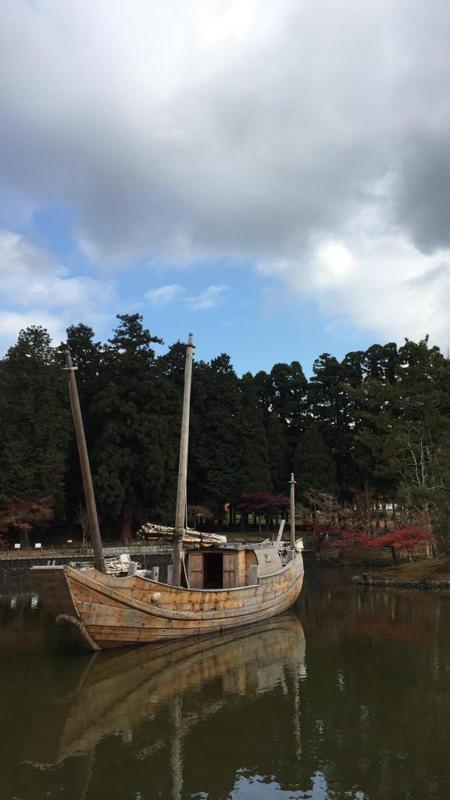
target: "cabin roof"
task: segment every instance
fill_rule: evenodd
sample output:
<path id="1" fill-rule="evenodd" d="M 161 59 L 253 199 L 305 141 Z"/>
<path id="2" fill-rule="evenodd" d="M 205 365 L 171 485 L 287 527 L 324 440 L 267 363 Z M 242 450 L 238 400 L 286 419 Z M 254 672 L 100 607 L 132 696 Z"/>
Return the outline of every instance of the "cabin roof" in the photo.
<path id="1" fill-rule="evenodd" d="M 215 552 L 223 552 L 247 550 L 256 551 L 261 550 L 272 549 L 272 548 L 280 545 L 280 543 L 269 541 L 257 542 L 259 543 L 230 542 L 212 545 L 205 547 L 200 545 L 198 548 L 193 548 L 194 551 Z"/>

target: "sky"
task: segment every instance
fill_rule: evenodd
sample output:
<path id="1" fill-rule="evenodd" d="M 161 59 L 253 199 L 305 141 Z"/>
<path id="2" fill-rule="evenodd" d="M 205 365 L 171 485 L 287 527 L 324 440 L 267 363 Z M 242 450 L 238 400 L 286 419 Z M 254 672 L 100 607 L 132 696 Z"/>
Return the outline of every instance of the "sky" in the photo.
<path id="1" fill-rule="evenodd" d="M 168 345 L 194 332 L 198 358 L 209 359 L 227 351 L 238 373 L 270 368 L 275 362 L 299 360 L 308 374 L 315 357 L 326 351 L 337 356 L 381 342 L 429 337 L 447 353 L 450 337 L 450 4 L 439 0 L 172 0 L 0 0 L 0 354 L 15 342 L 20 329 L 36 323 L 46 327 L 58 345 L 68 325 L 83 321 L 102 341 L 111 336 L 117 313 L 141 313 L 146 326 Z"/>

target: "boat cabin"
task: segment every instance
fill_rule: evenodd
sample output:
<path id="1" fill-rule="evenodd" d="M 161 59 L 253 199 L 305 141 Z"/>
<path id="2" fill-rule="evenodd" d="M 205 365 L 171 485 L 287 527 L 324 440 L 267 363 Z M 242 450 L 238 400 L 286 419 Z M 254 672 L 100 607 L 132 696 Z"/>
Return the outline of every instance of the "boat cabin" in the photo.
<path id="1" fill-rule="evenodd" d="M 278 572 L 283 566 L 284 562 L 280 554 L 278 543 L 264 543 L 260 545 L 253 544 L 249 546 L 244 544 L 226 545 L 199 550 L 190 550 L 186 555 L 186 574 L 189 588 L 211 590 L 235 588 L 258 584 L 258 578 Z"/>

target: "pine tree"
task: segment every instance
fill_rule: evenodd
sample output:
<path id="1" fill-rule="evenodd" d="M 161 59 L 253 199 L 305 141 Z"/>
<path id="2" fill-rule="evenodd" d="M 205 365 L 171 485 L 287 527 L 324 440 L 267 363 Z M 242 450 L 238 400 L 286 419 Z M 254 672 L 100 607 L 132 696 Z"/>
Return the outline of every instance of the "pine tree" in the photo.
<path id="1" fill-rule="evenodd" d="M 335 357 L 325 353 L 320 356 L 314 363 L 313 370 L 314 374 L 308 386 L 308 411 L 312 418 L 318 423 L 326 444 L 333 458 L 335 464 L 339 491 L 340 500 L 350 499 L 353 480 L 351 455 L 352 437 L 352 428 L 354 420 L 354 403 L 351 393 L 351 385 L 348 380 L 348 364 L 341 365 Z"/>
<path id="2" fill-rule="evenodd" d="M 76 378 L 88 450 L 89 454 L 93 452 L 97 431 L 92 411 L 92 402 L 99 388 L 104 349 L 102 343 L 94 341 L 94 331 L 88 326 L 80 323 L 67 328 L 67 340 L 59 346 L 58 351 L 62 365 L 65 364 L 66 350 L 70 352 L 73 363 L 76 368 Z M 70 430 L 65 476 L 66 494 L 66 518 L 70 520 L 85 521 L 85 501 L 78 452 L 72 423 Z M 70 408 L 67 388 L 65 402 L 68 409 Z"/>
<path id="3" fill-rule="evenodd" d="M 258 405 L 262 412 L 262 419 L 267 441 L 269 466 L 272 486 L 275 491 L 284 492 L 286 488 L 286 478 L 292 470 L 291 451 L 291 445 L 289 438 L 288 426 L 285 419 L 276 412 L 273 407 L 273 379 L 268 373 L 261 371 L 254 376 L 254 384 L 257 391 Z"/>
<path id="4" fill-rule="evenodd" d="M 47 506 L 53 515 L 64 513 L 64 469 L 66 457 L 69 425 L 69 414 L 64 399 L 64 376 L 58 364 L 57 355 L 47 331 L 38 325 L 20 331 L 17 343 L 9 349 L 0 367 L 0 421 L 2 433 L 2 446 L 0 450 L 0 501 L 4 507 L 16 502 L 31 501 Z"/>
<path id="5" fill-rule="evenodd" d="M 299 361 L 294 361 L 289 364 L 285 363 L 278 363 L 273 366 L 269 378 L 269 398 L 271 413 L 276 416 L 284 430 L 288 451 L 289 462 L 291 463 L 298 438 L 304 427 L 304 418 L 306 406 L 307 388 L 308 384 Z"/>
<path id="6" fill-rule="evenodd" d="M 165 424 L 164 402 L 155 361 L 155 354 L 152 345 L 161 341 L 144 328 L 140 314 L 118 315 L 119 323 L 105 350 L 99 386 L 93 401 L 92 414 L 97 433 L 93 449 L 94 481 L 101 512 L 113 522 L 119 519 L 122 539 L 127 542 L 131 538 L 139 509 L 157 506 L 165 477 L 167 428 Z"/>
<path id="7" fill-rule="evenodd" d="M 239 492 L 271 491 L 271 478 L 269 458 L 269 448 L 266 433 L 264 428 L 262 410 L 258 402 L 258 393 L 251 373 L 245 373 L 240 380 L 240 407 L 238 424 L 239 428 L 239 439 L 238 446 L 240 463 L 239 468 Z"/>
<path id="8" fill-rule="evenodd" d="M 427 338 L 417 343 L 407 340 L 399 352 L 403 378 L 397 387 L 397 412 L 399 419 L 402 493 L 408 504 L 422 508 L 427 518 L 442 514 L 448 503 L 450 488 L 450 421 L 448 391 L 450 386 L 450 366 L 437 347 L 429 347 Z"/>
<path id="9" fill-rule="evenodd" d="M 191 440 L 189 464 L 188 494 L 189 502 L 204 505 L 212 510 L 217 518 L 222 518 L 225 503 L 235 504 L 239 497 L 239 411 L 240 403 L 238 379 L 231 365 L 229 355 L 223 354 L 209 362 L 196 362 L 193 379 L 191 414 Z"/>
<path id="10" fill-rule="evenodd" d="M 312 423 L 300 437 L 294 458 L 294 470 L 299 493 L 306 499 L 308 490 L 318 491 L 333 495 L 338 491 L 335 465 L 329 449 L 317 423 Z"/>

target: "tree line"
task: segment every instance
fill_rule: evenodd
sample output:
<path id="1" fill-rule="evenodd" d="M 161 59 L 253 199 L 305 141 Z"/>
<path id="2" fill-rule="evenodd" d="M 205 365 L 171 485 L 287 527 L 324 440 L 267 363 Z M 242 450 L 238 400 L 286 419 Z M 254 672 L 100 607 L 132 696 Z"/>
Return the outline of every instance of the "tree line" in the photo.
<path id="1" fill-rule="evenodd" d="M 251 508 L 251 494 L 287 495 L 290 472 L 295 472 L 300 502 L 313 511 L 326 499 L 341 508 L 361 508 L 369 530 L 387 508 L 402 509 L 408 518 L 421 515 L 446 532 L 450 467 L 450 360 L 426 339 L 418 342 L 390 343 L 348 353 L 341 361 L 326 352 L 315 360 L 311 379 L 307 379 L 299 362 L 277 363 L 270 370 L 236 376 L 229 356 L 223 353 L 210 361 L 194 361 L 192 393 L 188 492 L 189 504 L 206 507 L 219 523 L 227 514 L 234 522 L 241 503 L 242 520 Z M 108 342 L 96 341 L 92 329 L 81 323 L 68 328 L 66 342 L 54 347 L 48 332 L 38 325 L 23 330 L 0 363 L 0 528 L 4 533 L 20 524 L 83 522 L 82 486 L 63 370 L 65 350 L 69 349 L 77 368 L 77 378 L 102 530 L 107 535 L 129 539 L 144 519 L 172 523 L 174 514 L 185 348 L 179 341 L 158 355 L 162 340 L 146 328 L 139 314 L 117 316 L 117 326 Z"/>

